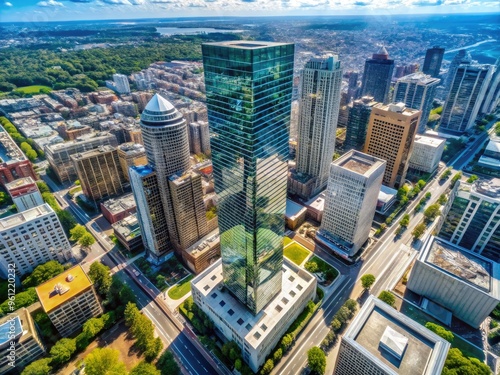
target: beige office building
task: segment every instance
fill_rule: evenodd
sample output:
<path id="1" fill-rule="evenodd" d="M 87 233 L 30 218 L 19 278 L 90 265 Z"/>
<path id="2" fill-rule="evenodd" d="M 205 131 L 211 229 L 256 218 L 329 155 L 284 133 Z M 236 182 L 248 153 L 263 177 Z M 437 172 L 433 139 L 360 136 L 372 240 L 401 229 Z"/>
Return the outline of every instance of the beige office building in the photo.
<path id="1" fill-rule="evenodd" d="M 128 168 L 132 166 L 136 166 L 143 165 L 147 164 L 147 160 L 144 145 L 130 142 L 118 146 L 117 151 L 120 164 L 126 180 L 130 181 Z"/>
<path id="2" fill-rule="evenodd" d="M 386 186 L 399 188 L 403 185 L 406 175 L 413 146 L 413 142 L 418 126 L 420 115 L 420 111 L 414 109 L 406 108 L 403 102 L 389 105 L 378 104 L 373 107 L 369 122 L 367 136 L 363 152 L 387 161 L 383 183 Z"/>
<path id="3" fill-rule="evenodd" d="M 71 157 L 73 161 L 85 196 L 95 202 L 115 196 L 124 194 L 126 181 L 124 173 L 122 169 L 116 148 L 109 146 L 102 146 L 98 149 L 75 155 Z"/>
<path id="4" fill-rule="evenodd" d="M 56 328 L 62 337 L 67 337 L 82 327 L 82 326 L 89 318 L 100 316 L 103 312 L 92 282 L 79 264 L 60 274 L 35 288 L 38 297 L 44 311 L 49 317 L 52 323 Z"/>

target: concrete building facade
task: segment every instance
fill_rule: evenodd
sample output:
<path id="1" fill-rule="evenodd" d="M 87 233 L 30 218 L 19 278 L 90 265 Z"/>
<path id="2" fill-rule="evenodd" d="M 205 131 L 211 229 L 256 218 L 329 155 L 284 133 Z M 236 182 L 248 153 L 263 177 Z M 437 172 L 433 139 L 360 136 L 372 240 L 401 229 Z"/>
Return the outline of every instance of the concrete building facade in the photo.
<path id="1" fill-rule="evenodd" d="M 30 177 L 34 180 L 38 179 L 35 172 L 34 172 L 32 164 L 27 158 L 7 132 L 0 125 L 0 184 L 4 186 L 8 183 L 20 178 Z"/>
<path id="2" fill-rule="evenodd" d="M 349 258 L 354 256 L 368 239 L 377 204 L 377 200 L 384 175 L 386 161 L 357 151 L 350 151 L 331 164 L 329 181 L 326 193 L 325 207 L 319 231 L 317 235 L 332 245 L 331 248 L 340 255 Z"/>
<path id="3" fill-rule="evenodd" d="M 416 135 L 414 140 L 413 149 L 409 162 L 409 167 L 415 170 L 430 174 L 434 173 L 437 169 L 443 153 L 446 141 L 445 139 L 440 138 L 428 137 L 420 135 Z"/>
<path id="4" fill-rule="evenodd" d="M 370 296 L 349 326 L 341 339 L 340 346 L 333 375 L 431 375 L 440 374 L 444 366 L 450 345 L 447 341 L 373 296 Z"/>
<path id="5" fill-rule="evenodd" d="M 29 312 L 26 308 L 21 308 L 0 319 L 0 332 L 2 332 L 0 339 L 0 374 L 12 373 L 13 368 L 9 363 L 14 361 L 16 369 L 20 370 L 43 355 L 46 351 L 45 347 L 39 335 L 35 324 Z M 15 354 L 15 359 L 12 361 L 12 350 Z"/>
<path id="6" fill-rule="evenodd" d="M 18 213 L 44 204 L 43 199 L 33 178 L 29 177 L 25 177 L 13 181 L 5 185 L 7 191 L 11 197 L 13 202 L 16 206 Z"/>
<path id="7" fill-rule="evenodd" d="M 479 180 L 471 184 L 458 182 L 460 184 L 453 199 L 448 200 L 449 210 L 441 228 L 439 236 L 447 241 L 488 258 L 496 262 L 500 262 L 500 179 L 494 178 L 489 180 Z"/>
<path id="8" fill-rule="evenodd" d="M 56 214 L 48 204 L 43 205 L 0 219 L 0 272 L 6 279 L 8 274 L 7 268 L 9 264 L 15 264 L 16 275 L 21 276 L 32 271 L 37 265 L 45 263 L 51 260 L 56 260 L 63 263 L 72 258 L 71 245 L 70 245 L 59 220 Z"/>
<path id="9" fill-rule="evenodd" d="M 122 144 L 117 147 L 117 151 L 120 164 L 122 170 L 125 178 L 128 181 L 130 181 L 129 176 L 129 168 L 132 166 L 136 166 L 143 165 L 147 164 L 147 160 L 144 146 L 141 144 L 129 142 L 129 143 Z"/>
<path id="10" fill-rule="evenodd" d="M 101 212 L 108 221 L 111 224 L 115 223 L 136 212 L 136 204 L 135 199 L 132 193 L 126 194 L 118 198 L 113 198 L 101 203 L 100 206 Z"/>
<path id="11" fill-rule="evenodd" d="M 71 156 L 84 194 L 87 198 L 95 204 L 102 200 L 121 195 L 125 193 L 127 181 L 123 172 L 118 155 L 117 149 L 110 146 L 102 146 L 97 149 Z"/>
<path id="12" fill-rule="evenodd" d="M 335 149 L 335 140 L 339 110 L 342 78 L 342 68 L 337 56 L 329 55 L 324 57 L 314 58 L 307 62 L 301 74 L 300 81 L 301 92 L 299 106 L 298 131 L 298 145 L 296 155 L 296 173 L 313 178 L 313 185 L 310 194 L 302 197 L 307 200 L 324 189 L 327 185 L 329 168 Z"/>
<path id="13" fill-rule="evenodd" d="M 112 226 L 114 234 L 118 240 L 128 251 L 135 252 L 143 247 L 142 237 L 139 222 L 136 214 L 133 214 L 113 224 Z"/>
<path id="14" fill-rule="evenodd" d="M 128 78 L 126 75 L 120 74 L 113 74 L 113 80 L 116 90 L 119 94 L 129 94 L 130 92 L 130 87 L 129 83 Z"/>
<path id="15" fill-rule="evenodd" d="M 259 368 L 287 330 L 289 326 L 303 310 L 304 306 L 316 296 L 316 277 L 285 259 L 278 275 L 282 280 L 282 287 L 279 293 L 257 314 L 253 314 L 236 298 L 224 288 L 222 260 L 219 260 L 193 279 L 191 283 L 194 302 L 207 314 L 214 323 L 217 329 L 229 340 L 234 340 L 241 349 L 243 358 L 253 371 L 257 372 Z"/>
<path id="16" fill-rule="evenodd" d="M 57 276 L 41 284 L 35 288 L 38 297 L 44 311 L 49 317 L 51 321 L 62 337 L 67 337 L 76 331 L 82 328 L 82 325 L 89 319 L 101 315 L 103 311 L 91 280 L 79 264 L 69 269 Z"/>
<path id="17" fill-rule="evenodd" d="M 420 111 L 412 109 L 406 108 L 403 103 L 385 105 L 379 104 L 373 107 L 369 122 L 367 137 L 363 152 L 387 161 L 383 183 L 386 186 L 399 188 L 404 184 L 411 154 L 413 147 L 413 142 L 418 126 L 420 115 Z"/>
<path id="18" fill-rule="evenodd" d="M 77 179 L 77 173 L 73 162 L 70 156 L 80 153 L 97 149 L 98 147 L 107 145 L 115 147 L 118 145 L 116 137 L 108 132 L 102 132 L 85 135 L 76 139 L 77 140 L 51 145 L 45 145 L 45 153 L 47 160 L 60 182 L 71 182 Z"/>
<path id="19" fill-rule="evenodd" d="M 397 80 L 392 97 L 392 102 L 395 103 L 403 102 L 409 108 L 417 109 L 421 112 L 421 116 L 417 132 L 421 133 L 425 132 L 426 126 L 435 96 L 437 86 L 440 84 L 440 79 L 432 77 L 419 72 L 405 76 Z"/>
<path id="20" fill-rule="evenodd" d="M 464 249 L 443 240 L 429 236 L 424 244 L 419 256 L 410 273 L 407 284 L 408 289 L 450 311 L 454 316 L 475 328 L 479 326 L 500 302 L 499 264 L 481 256 L 472 253 Z"/>

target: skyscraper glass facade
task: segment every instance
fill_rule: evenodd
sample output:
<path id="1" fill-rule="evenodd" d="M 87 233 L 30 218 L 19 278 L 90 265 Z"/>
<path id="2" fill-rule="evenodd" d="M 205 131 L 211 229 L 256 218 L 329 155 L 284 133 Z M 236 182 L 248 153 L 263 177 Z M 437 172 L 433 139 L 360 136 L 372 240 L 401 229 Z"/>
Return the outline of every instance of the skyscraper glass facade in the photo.
<path id="1" fill-rule="evenodd" d="M 434 46 L 434 47 L 427 50 L 422 70 L 424 74 L 428 74 L 435 78 L 439 77 L 440 70 L 445 50 L 444 48 L 438 46 Z"/>
<path id="2" fill-rule="evenodd" d="M 215 187 L 218 198 L 219 223 L 224 282 L 228 289 L 256 315 L 281 289 L 284 227 L 285 222 L 284 216 L 286 205 L 288 140 L 292 90 L 294 53 L 294 44 L 234 41 L 236 42 L 208 43 L 202 46 Z"/>

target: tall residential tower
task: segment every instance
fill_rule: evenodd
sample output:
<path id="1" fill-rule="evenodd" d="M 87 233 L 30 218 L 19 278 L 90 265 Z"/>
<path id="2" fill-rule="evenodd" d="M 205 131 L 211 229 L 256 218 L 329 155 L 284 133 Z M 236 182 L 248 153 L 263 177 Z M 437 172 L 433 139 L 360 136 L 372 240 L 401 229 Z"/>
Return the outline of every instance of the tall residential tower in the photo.
<path id="1" fill-rule="evenodd" d="M 424 74 L 429 75 L 435 78 L 439 77 L 440 70 L 444 54 L 445 49 L 443 47 L 435 46 L 433 48 L 427 49 L 425 58 L 423 68 L 422 70 Z"/>
<path id="2" fill-rule="evenodd" d="M 342 75 L 342 68 L 337 56 L 330 56 L 319 58 L 314 58 L 307 62 L 302 74 L 300 83 L 301 87 L 300 106 L 298 129 L 298 143 L 295 174 L 305 175 L 314 180 L 310 192 L 302 197 L 307 200 L 321 191 L 326 187 L 328 180 L 329 167 L 334 153 L 336 132 L 339 109 Z"/>

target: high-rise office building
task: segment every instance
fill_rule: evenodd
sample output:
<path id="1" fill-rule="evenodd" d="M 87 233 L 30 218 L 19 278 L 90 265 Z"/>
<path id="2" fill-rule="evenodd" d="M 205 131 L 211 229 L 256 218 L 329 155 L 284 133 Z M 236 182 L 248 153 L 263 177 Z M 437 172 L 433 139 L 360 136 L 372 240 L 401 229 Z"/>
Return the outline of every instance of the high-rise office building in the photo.
<path id="1" fill-rule="evenodd" d="M 336 132 L 339 109 L 342 75 L 342 68 L 337 56 L 330 55 L 319 58 L 313 58 L 307 62 L 301 74 L 301 88 L 298 130 L 298 145 L 296 157 L 296 173 L 309 176 L 314 182 L 309 196 L 303 198 L 307 200 L 324 189 L 327 185 L 329 168 L 334 153 Z"/>
<path id="2" fill-rule="evenodd" d="M 453 190 L 446 208 L 447 213 L 438 236 L 452 243 L 491 259 L 496 262 L 500 262 L 500 179 L 494 178 L 490 180 L 479 180 L 471 184 L 467 183 L 462 183 Z"/>
<path id="3" fill-rule="evenodd" d="M 443 47 L 435 46 L 432 48 L 427 49 L 424 62 L 423 68 L 422 70 L 424 74 L 429 75 L 435 78 L 439 77 L 440 70 L 444 54 L 445 49 Z"/>
<path id="4" fill-rule="evenodd" d="M 213 169 L 215 190 L 218 195 L 218 218 L 221 237 L 221 248 L 224 282 L 233 295 L 256 314 L 281 291 L 283 253 L 284 217 L 286 206 L 288 138 L 293 77 L 294 45 L 282 43 L 235 41 L 202 44 L 207 100 L 208 117 L 210 126 Z"/>
<path id="5" fill-rule="evenodd" d="M 439 129 L 446 132 L 457 134 L 463 133 L 475 125 L 475 121 L 487 92 L 493 71 L 492 65 L 476 65 L 462 64 L 457 69 L 449 91 L 448 96 L 442 111 Z"/>
<path id="6" fill-rule="evenodd" d="M 367 137 L 364 148 L 364 152 L 387 161 L 383 183 L 385 186 L 400 188 L 404 183 L 413 146 L 413 142 L 416 132 L 420 115 L 420 111 L 412 109 L 406 108 L 403 103 L 385 105 L 381 104 L 375 105 L 372 110 L 369 122 Z"/>
<path id="7" fill-rule="evenodd" d="M 0 274 L 6 279 L 9 274 L 7 266 L 14 263 L 17 277 L 33 271 L 37 265 L 45 263 L 51 260 L 55 260 L 64 263 L 73 257 L 71 250 L 71 246 L 65 234 L 61 224 L 56 214 L 48 204 L 44 204 L 37 207 L 0 219 Z"/>
<path id="8" fill-rule="evenodd" d="M 25 177 L 13 181 L 5 185 L 7 191 L 11 197 L 18 211 L 21 212 L 38 206 L 44 204 L 44 202 L 39 190 L 33 178 L 29 177 Z"/>
<path id="9" fill-rule="evenodd" d="M 444 98 L 445 100 L 448 93 L 454 78 L 456 72 L 458 68 L 461 64 L 469 64 L 472 62 L 472 58 L 469 52 L 464 49 L 460 49 L 454 57 L 450 63 L 446 76 L 444 83 L 444 92 L 445 96 Z"/>
<path id="10" fill-rule="evenodd" d="M 130 94 L 130 87 L 129 83 L 128 78 L 126 75 L 120 74 L 113 74 L 113 81 L 116 88 L 116 91 L 120 94 Z"/>
<path id="11" fill-rule="evenodd" d="M 206 217 L 201 217 L 200 209 L 203 205 L 203 195 L 201 182 L 200 178 L 191 178 L 189 145 L 186 121 L 173 105 L 157 93 L 147 105 L 141 116 L 141 126 L 148 167 L 130 167 L 129 172 L 132 188 L 137 204 L 137 210 L 143 236 L 150 260 L 157 263 L 167 259 L 171 255 L 170 251 L 174 249 L 179 254 L 207 234 Z M 177 188 L 189 193 L 180 193 Z"/>
<path id="12" fill-rule="evenodd" d="M 414 144 L 409 163 L 409 167 L 416 171 L 432 174 L 437 170 L 445 147 L 446 139 L 435 137 L 429 137 L 421 135 L 415 135 Z"/>
<path id="13" fill-rule="evenodd" d="M 101 200 L 124 194 L 127 181 L 123 172 L 118 155 L 117 149 L 111 146 L 102 146 L 97 149 L 71 156 L 80 181 L 83 193 L 87 198 L 95 203 Z"/>
<path id="14" fill-rule="evenodd" d="M 348 116 L 345 140 L 343 146 L 343 151 L 348 151 L 352 149 L 360 151 L 362 150 L 365 143 L 369 119 L 373 105 L 379 104 L 372 99 L 374 98 L 369 96 L 356 100 L 348 106 Z"/>
<path id="15" fill-rule="evenodd" d="M 404 315 L 392 307 L 373 296 L 370 296 L 345 332 L 341 340 L 333 375 L 431 375 L 440 374 L 444 366 L 450 345 L 447 341 L 415 321 Z"/>
<path id="16" fill-rule="evenodd" d="M 122 144 L 117 147 L 117 151 L 120 164 L 125 177 L 128 182 L 129 180 L 129 167 L 134 166 L 144 165 L 148 162 L 145 154 L 145 149 L 143 145 L 136 143 L 131 142 Z"/>
<path id="17" fill-rule="evenodd" d="M 435 95 L 435 91 L 441 80 L 419 72 L 405 76 L 397 80 L 394 90 L 392 100 L 393 103 L 403 102 L 407 107 L 420 110 L 421 112 L 421 120 L 420 118 L 418 133 L 424 133 Z"/>
<path id="18" fill-rule="evenodd" d="M 377 198 L 379 194 L 385 169 L 386 161 L 360 152 L 352 150 L 335 161 L 331 163 L 328 185 L 326 192 L 325 206 L 320 229 L 316 237 L 325 243 L 337 253 L 346 258 L 354 256 L 368 239 L 377 204 Z"/>
<path id="19" fill-rule="evenodd" d="M 480 113 L 487 114 L 492 113 L 495 109 L 499 103 L 500 95 L 500 57 L 492 68 L 492 76 L 481 107 Z"/>
<path id="20" fill-rule="evenodd" d="M 211 154 L 210 145 L 210 141 L 209 128 L 208 123 L 204 121 L 197 121 L 189 123 L 189 133 L 190 151 L 195 154 L 199 154 L 202 153 L 208 156 L 212 155 Z"/>
<path id="21" fill-rule="evenodd" d="M 373 55 L 371 59 L 366 60 L 362 79 L 361 96 L 372 96 L 376 102 L 387 103 L 394 66 L 394 60 L 389 59 L 389 55 L 385 47 L 381 47 L 379 51 Z"/>

